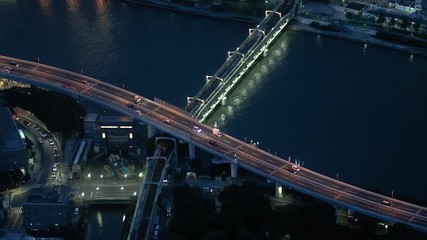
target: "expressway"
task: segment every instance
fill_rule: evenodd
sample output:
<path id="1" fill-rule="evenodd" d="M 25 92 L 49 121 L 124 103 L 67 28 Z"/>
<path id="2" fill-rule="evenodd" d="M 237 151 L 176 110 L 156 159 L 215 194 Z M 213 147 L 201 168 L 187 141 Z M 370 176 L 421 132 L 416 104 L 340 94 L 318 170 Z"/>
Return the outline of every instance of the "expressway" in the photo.
<path id="1" fill-rule="evenodd" d="M 287 161 L 226 134 L 219 138 L 212 134 L 212 128 L 203 124 L 183 113 L 140 96 L 141 100 L 137 105 L 134 99 L 136 94 L 90 77 L 53 67 L 33 62 L 8 57 L 0 56 L 0 76 L 9 79 L 64 93 L 82 99 L 86 99 L 106 107 L 131 116 L 167 133 L 179 138 L 213 154 L 236 164 L 259 175 L 314 197 L 328 202 L 334 205 L 348 208 L 360 213 L 379 218 L 394 223 L 401 223 L 422 231 L 427 232 L 427 208 L 402 201 L 362 189 L 317 173 L 302 167 L 296 175 L 288 170 L 293 164 Z M 210 139 L 218 142 L 216 146 L 209 144 Z M 384 200 L 392 202 L 392 206 L 383 203 Z M 199 127 L 202 131 L 195 131 L 193 126 Z"/>

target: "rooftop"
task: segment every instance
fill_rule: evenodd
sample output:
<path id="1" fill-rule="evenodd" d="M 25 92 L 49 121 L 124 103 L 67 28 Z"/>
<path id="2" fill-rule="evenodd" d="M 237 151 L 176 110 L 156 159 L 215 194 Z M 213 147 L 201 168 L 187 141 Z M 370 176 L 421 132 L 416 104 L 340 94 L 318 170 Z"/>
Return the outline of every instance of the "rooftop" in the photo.
<path id="1" fill-rule="evenodd" d="M 101 124 L 106 123 L 131 123 L 133 122 L 133 118 L 128 116 L 101 116 L 99 121 Z"/>
<path id="2" fill-rule="evenodd" d="M 41 193 L 33 193 L 29 195 L 28 196 L 26 204 L 27 203 L 33 204 L 42 203 L 56 203 L 60 204 L 64 203 L 67 199 L 66 198 L 66 194 L 64 194 L 64 187 L 58 186 L 53 187 L 55 188 L 47 188 Z"/>
<path id="3" fill-rule="evenodd" d="M 366 6 L 366 5 L 359 3 L 353 2 L 351 2 L 347 4 L 346 8 L 353 9 L 359 11 L 363 10 Z"/>
<path id="4" fill-rule="evenodd" d="M 18 129 L 12 117 L 12 115 L 9 109 L 10 108 L 0 108 L 0 148 L 3 148 L 5 152 L 14 150 L 25 149 L 25 147 L 24 143 L 19 134 Z"/>
<path id="5" fill-rule="evenodd" d="M 85 117 L 84 122 L 96 122 L 98 115 L 97 113 L 87 113 Z"/>

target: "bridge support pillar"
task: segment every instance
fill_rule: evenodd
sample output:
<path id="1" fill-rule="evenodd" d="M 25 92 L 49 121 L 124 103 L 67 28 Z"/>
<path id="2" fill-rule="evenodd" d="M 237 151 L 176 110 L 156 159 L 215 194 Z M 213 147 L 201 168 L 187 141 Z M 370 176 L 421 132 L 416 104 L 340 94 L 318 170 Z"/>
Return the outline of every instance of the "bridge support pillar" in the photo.
<path id="1" fill-rule="evenodd" d="M 335 211 L 336 224 L 339 224 L 339 216 L 340 218 L 339 214 L 340 208 L 339 207 L 334 205 Z"/>
<path id="2" fill-rule="evenodd" d="M 155 136 L 154 135 L 156 134 L 156 129 L 152 126 L 147 124 L 147 138 L 151 138 Z"/>
<path id="3" fill-rule="evenodd" d="M 231 178 L 236 178 L 238 177 L 237 168 L 237 164 L 232 162 L 231 164 L 230 162 L 230 166 Z"/>
<path id="4" fill-rule="evenodd" d="M 276 182 L 275 185 L 275 194 L 276 198 L 282 198 L 283 196 L 283 186 L 279 183 Z"/>
<path id="5" fill-rule="evenodd" d="M 195 148 L 194 144 L 190 143 L 189 144 L 189 159 L 194 159 L 196 156 L 195 152 Z"/>
<path id="6" fill-rule="evenodd" d="M 221 105 L 224 106 L 227 104 L 227 98 L 228 97 L 224 96 L 221 101 Z"/>

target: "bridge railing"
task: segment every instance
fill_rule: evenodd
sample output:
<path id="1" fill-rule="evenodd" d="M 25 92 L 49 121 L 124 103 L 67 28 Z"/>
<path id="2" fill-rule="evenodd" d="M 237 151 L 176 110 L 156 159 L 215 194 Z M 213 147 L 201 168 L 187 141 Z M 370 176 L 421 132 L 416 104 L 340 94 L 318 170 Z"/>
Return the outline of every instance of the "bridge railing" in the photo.
<path id="1" fill-rule="evenodd" d="M 244 63 L 242 64 L 233 71 L 232 75 L 227 79 L 227 83 L 220 86 L 220 88 L 210 97 L 209 101 L 206 101 L 205 104 L 201 105 L 194 117 L 200 121 L 200 122 L 204 122 L 209 115 L 216 107 L 219 103 L 224 95 L 231 90 L 245 73 L 251 68 L 253 64 L 267 47 L 271 44 L 293 16 L 295 8 L 294 6 L 289 13 L 282 17 L 272 30 L 266 35 L 254 49 L 251 49 L 250 53 L 245 56 Z M 234 79 L 230 82 L 228 79 Z"/>

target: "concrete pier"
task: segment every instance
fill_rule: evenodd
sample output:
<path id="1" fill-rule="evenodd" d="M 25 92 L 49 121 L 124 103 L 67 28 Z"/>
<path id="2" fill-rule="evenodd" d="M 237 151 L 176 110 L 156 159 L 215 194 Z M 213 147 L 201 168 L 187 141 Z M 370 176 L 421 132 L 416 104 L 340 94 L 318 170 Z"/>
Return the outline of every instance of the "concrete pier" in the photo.
<path id="1" fill-rule="evenodd" d="M 275 192 L 276 198 L 282 198 L 283 196 L 283 188 L 281 184 L 276 182 L 275 185 L 275 190 L 276 190 Z"/>
<path id="2" fill-rule="evenodd" d="M 194 144 L 190 143 L 188 144 L 189 148 L 189 159 L 194 159 L 196 156 L 195 152 L 195 148 Z"/>
<path id="3" fill-rule="evenodd" d="M 156 132 L 156 129 L 152 126 L 147 124 L 147 138 L 151 138 L 155 136 Z"/>
<path id="4" fill-rule="evenodd" d="M 230 166 L 231 178 L 236 178 L 238 177 L 237 168 L 237 164 L 232 162 L 231 164 L 230 162 Z"/>

